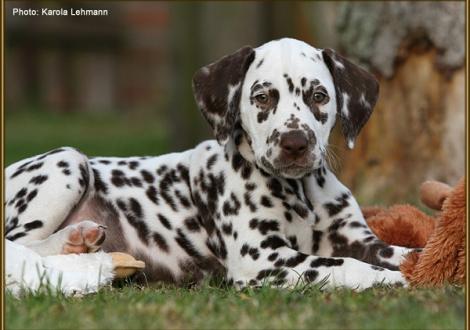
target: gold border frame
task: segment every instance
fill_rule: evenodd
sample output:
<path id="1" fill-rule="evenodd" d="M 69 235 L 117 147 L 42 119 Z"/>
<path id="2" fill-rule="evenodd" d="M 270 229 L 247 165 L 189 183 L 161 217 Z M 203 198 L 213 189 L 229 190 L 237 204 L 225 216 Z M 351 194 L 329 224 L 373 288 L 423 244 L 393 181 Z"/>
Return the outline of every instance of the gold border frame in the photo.
<path id="1" fill-rule="evenodd" d="M 467 329 L 469 325 L 468 321 L 469 317 L 469 296 L 468 292 L 469 282 L 469 271 L 468 273 L 469 266 L 468 262 L 469 258 L 468 254 L 469 238 L 468 230 L 469 226 L 468 222 L 469 216 L 468 202 L 469 198 L 469 190 L 468 186 L 469 178 L 468 180 L 469 150 L 468 115 L 469 108 L 468 99 L 468 91 L 469 87 L 468 83 L 469 73 L 468 74 L 469 66 L 469 54 L 468 50 L 469 44 L 468 40 L 469 36 L 469 25 L 468 21 L 469 15 L 469 9 L 468 2 L 469 1 L 465 0 L 465 22 L 466 26 L 465 33 L 465 49 L 466 53 L 465 60 L 465 80 L 466 84 L 465 93 L 465 130 L 466 134 L 465 145 L 465 168 L 466 202 L 466 244 L 465 248 L 466 252 L 465 256 L 466 258 L 466 280 L 465 278 L 466 287 L 464 288 L 465 292 L 465 325 L 465 329 Z"/>
<path id="2" fill-rule="evenodd" d="M 4 149 L 5 137 L 4 116 L 5 110 L 4 106 L 5 74 L 4 50 L 5 36 L 4 32 L 5 14 L 5 6 L 6 0 L 1 0 L 1 25 L 0 32 L 1 52 L 0 59 L 1 67 L 0 116 L 1 137 L 0 150 L 1 154 L 0 159 L 0 163 L 2 170 L 0 196 L 2 202 L 4 199 Z M 468 183 L 469 147 L 468 142 L 469 138 L 468 127 L 468 91 L 469 65 L 468 48 L 469 26 L 468 22 L 469 14 L 468 0 L 464 0 L 466 17 L 465 22 L 466 26 L 465 33 L 465 47 L 466 51 L 465 66 L 465 80 L 467 85 L 465 91 L 465 134 L 466 138 L 465 145 L 466 156 L 465 154 L 466 186 L 466 199 L 468 205 L 469 193 Z M 470 239 L 469 240 L 468 229 L 469 210 L 467 206 L 466 213 L 467 218 L 466 225 L 466 265 L 467 271 L 465 293 L 465 330 L 468 326 L 469 311 L 470 301 L 468 292 L 469 282 L 468 270 L 469 266 L 468 248 Z M 1 268 L 2 278 L 1 287 L 2 291 L 0 300 L 1 312 L 0 318 L 1 322 L 1 329 L 5 329 L 5 293 L 4 289 L 5 285 L 4 259 L 5 257 L 4 252 L 5 242 L 3 238 L 1 241 Z M 0 205 L 2 224 L 4 221 L 4 211 L 3 202 Z M 0 224 L 0 234 L 4 237 L 4 226 Z"/>
<path id="3" fill-rule="evenodd" d="M 0 57 L 1 67 L 1 89 L 0 96 L 1 108 L 0 113 L 1 139 L 0 148 L 1 152 L 0 161 L 2 171 L 1 178 L 1 187 L 0 191 L 1 201 L 0 206 L 2 223 L 0 225 L 0 232 L 2 237 L 4 237 L 4 210 L 3 206 L 4 196 L 4 146 L 5 140 L 4 117 L 4 93 L 5 87 L 4 83 L 5 79 L 4 70 L 5 72 L 4 59 L 4 33 L 5 1 L 1 0 L 1 34 L 0 38 L 1 46 L 1 53 Z M 1 272 L 2 276 L 1 289 L 1 298 L 0 302 L 1 306 L 1 329 L 5 329 L 5 266 L 5 240 L 1 238 Z"/>

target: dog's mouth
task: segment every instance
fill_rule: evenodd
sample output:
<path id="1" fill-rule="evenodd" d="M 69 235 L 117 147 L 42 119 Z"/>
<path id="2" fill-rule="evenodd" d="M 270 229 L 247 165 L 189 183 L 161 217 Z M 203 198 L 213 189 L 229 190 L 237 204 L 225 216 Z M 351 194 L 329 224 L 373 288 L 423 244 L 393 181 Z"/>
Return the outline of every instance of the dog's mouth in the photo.
<path id="1" fill-rule="evenodd" d="M 274 176 L 292 179 L 299 179 L 312 172 L 316 169 L 316 163 L 313 159 L 311 160 L 293 161 L 287 164 L 286 163 L 276 162 L 274 166 L 266 157 L 262 157 L 261 160 L 262 167 L 269 173 Z"/>

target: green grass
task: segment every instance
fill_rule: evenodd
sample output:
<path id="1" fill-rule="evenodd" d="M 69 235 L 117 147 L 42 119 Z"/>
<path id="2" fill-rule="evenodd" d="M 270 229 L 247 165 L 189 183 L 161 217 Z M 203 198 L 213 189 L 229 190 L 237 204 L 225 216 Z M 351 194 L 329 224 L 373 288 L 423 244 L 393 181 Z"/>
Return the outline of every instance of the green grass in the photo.
<path id="1" fill-rule="evenodd" d="M 35 296 L 28 296 L 21 301 L 10 296 L 6 296 L 6 329 L 194 329 L 375 329 L 463 329 L 465 310 L 463 289 L 449 286 L 441 289 L 425 289 L 415 290 L 399 288 L 375 288 L 358 293 L 348 290 L 337 290 L 329 292 L 321 292 L 313 287 L 305 290 L 286 290 L 266 288 L 246 290 L 240 293 L 229 287 L 205 285 L 196 289 L 166 287 L 140 289 L 134 286 L 119 288 L 107 288 L 96 294 L 81 298 L 54 297 L 46 294 Z"/>
<path id="2" fill-rule="evenodd" d="M 27 296 L 20 300 L 6 295 L 6 329 L 141 329 L 172 328 L 204 328 L 208 329 L 233 328 L 245 329 L 250 328 L 279 329 L 283 328 L 350 329 L 464 329 L 464 289 L 449 286 L 442 289 L 430 289 L 414 290 L 399 288 L 375 288 L 358 294 L 346 289 L 326 293 L 313 289 L 288 291 L 265 288 L 240 292 L 222 286 L 206 284 L 199 288 L 189 289 L 166 287 L 140 289 L 134 285 L 117 288 L 106 288 L 97 294 L 79 298 L 56 297 L 45 294 Z M 160 154 L 169 151 L 165 124 L 155 115 L 138 116 L 118 115 L 50 114 L 30 111 L 6 114 L 5 157 L 6 164 L 64 145 L 76 146 L 88 155 L 114 155 L 118 156 Z"/>

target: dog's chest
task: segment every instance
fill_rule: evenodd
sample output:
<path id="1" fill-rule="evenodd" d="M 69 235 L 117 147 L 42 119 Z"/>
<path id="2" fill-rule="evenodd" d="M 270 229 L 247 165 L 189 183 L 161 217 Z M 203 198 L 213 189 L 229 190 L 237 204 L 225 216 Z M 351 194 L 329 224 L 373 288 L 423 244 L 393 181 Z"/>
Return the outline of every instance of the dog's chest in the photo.
<path id="1" fill-rule="evenodd" d="M 288 180 L 274 177 L 264 172 L 251 162 L 247 161 L 238 151 L 228 152 L 216 146 L 212 145 L 191 164 L 191 188 L 195 204 L 203 221 L 214 246 L 220 248 L 225 255 L 240 249 L 231 249 L 230 245 L 237 246 L 239 237 L 250 237 L 254 234 L 268 236 L 278 231 L 289 240 L 288 244 L 293 248 L 306 253 L 311 253 L 313 232 L 311 224 L 315 222 L 315 214 L 312 206 L 305 196 L 304 188 L 300 180 Z"/>

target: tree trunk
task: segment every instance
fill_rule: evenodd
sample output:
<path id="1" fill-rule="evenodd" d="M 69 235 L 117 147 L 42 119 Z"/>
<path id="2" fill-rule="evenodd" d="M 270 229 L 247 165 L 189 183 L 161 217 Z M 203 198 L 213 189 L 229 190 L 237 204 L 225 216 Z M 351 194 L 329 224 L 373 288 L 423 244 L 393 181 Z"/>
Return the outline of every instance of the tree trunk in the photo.
<path id="1" fill-rule="evenodd" d="M 424 2 L 382 2 L 342 4 L 337 18 L 339 37 L 340 51 L 376 74 L 380 83 L 380 97 L 373 114 L 360 135 L 352 152 L 339 147 L 339 155 L 342 162 L 340 177 L 350 187 L 362 203 L 384 202 L 388 204 L 398 202 L 417 202 L 420 183 L 428 179 L 435 179 L 453 184 L 464 174 L 465 154 L 465 4 L 461 2 L 428 3 Z M 331 142 L 344 145 L 337 132 Z"/>

